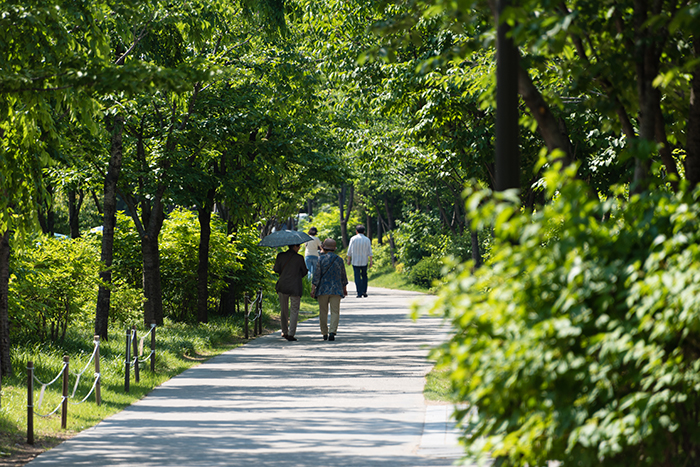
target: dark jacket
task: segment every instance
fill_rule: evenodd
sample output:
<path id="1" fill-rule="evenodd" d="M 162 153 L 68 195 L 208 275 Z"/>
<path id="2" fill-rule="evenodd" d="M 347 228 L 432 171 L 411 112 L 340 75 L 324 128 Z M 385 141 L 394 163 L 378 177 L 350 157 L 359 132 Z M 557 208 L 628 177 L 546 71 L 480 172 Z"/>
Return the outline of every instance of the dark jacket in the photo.
<path id="1" fill-rule="evenodd" d="M 287 294 L 294 296 L 301 296 L 303 292 L 302 278 L 308 274 L 308 270 L 303 256 L 290 249 L 277 255 L 273 271 L 280 275 L 275 288 L 276 292 Z"/>

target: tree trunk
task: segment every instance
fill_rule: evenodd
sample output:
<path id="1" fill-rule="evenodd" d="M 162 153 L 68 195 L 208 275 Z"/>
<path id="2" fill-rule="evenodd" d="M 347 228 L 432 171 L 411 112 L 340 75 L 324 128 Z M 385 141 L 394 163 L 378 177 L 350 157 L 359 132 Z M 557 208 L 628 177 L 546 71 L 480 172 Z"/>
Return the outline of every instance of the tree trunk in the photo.
<path id="1" fill-rule="evenodd" d="M 388 197 L 386 195 L 384 199 L 385 210 L 387 215 L 387 224 L 385 229 L 388 234 L 392 266 L 395 266 L 396 262 L 395 251 L 395 244 L 393 236 L 394 222 L 389 203 Z"/>
<path id="2" fill-rule="evenodd" d="M 496 17 L 497 31 L 497 68 L 496 72 L 497 86 L 496 131 L 496 148 L 495 152 L 496 172 L 496 190 L 500 191 L 520 187 L 520 177 L 518 95 L 519 53 L 512 40 L 508 35 L 510 28 L 508 24 L 500 21 L 500 14 L 508 5 L 508 0 L 497 0 L 497 13 Z"/>
<path id="3" fill-rule="evenodd" d="M 439 195 L 437 195 L 436 198 L 437 203 L 440 214 L 443 221 L 443 224 L 448 227 L 453 235 L 456 236 L 457 234 L 456 230 L 453 224 L 447 216 L 440 199 Z"/>
<path id="4" fill-rule="evenodd" d="M 637 77 L 637 89 L 639 104 L 639 139 L 643 141 L 654 142 L 656 138 L 657 120 L 661 118 L 655 114 L 660 111 L 660 90 L 653 85 L 653 81 L 657 77 L 660 66 L 660 61 L 663 37 L 650 40 L 649 28 L 647 21 L 650 13 L 646 0 L 635 0 L 634 4 L 636 49 L 635 54 Z M 648 188 L 651 163 L 651 154 L 641 154 L 635 159 L 634 186 L 632 192 L 638 193 Z M 652 15 L 659 12 L 651 11 Z"/>
<path id="5" fill-rule="evenodd" d="M 347 249 L 349 240 L 348 237 L 347 223 L 351 214 L 354 200 L 354 185 L 350 185 L 350 191 L 347 202 L 347 209 L 345 212 L 346 196 L 346 185 L 343 184 L 339 193 L 339 211 L 341 231 L 341 236 L 343 247 L 343 249 Z"/>
<path id="6" fill-rule="evenodd" d="M 51 184 L 47 183 L 46 188 L 49 198 L 48 200 L 43 200 L 39 203 L 38 214 L 38 220 L 43 233 L 49 235 L 53 235 L 55 231 L 55 214 L 53 209 L 51 200 L 53 197 L 53 188 Z"/>
<path id="7" fill-rule="evenodd" d="M 69 221 L 70 237 L 74 239 L 80 237 L 79 224 L 79 213 L 82 205 L 83 199 L 83 194 L 82 190 L 78 193 L 72 189 L 67 192 L 68 197 L 69 209 Z"/>
<path id="8" fill-rule="evenodd" d="M 203 207 L 198 208 L 198 216 L 200 227 L 200 235 L 198 265 L 197 300 L 197 322 L 204 323 L 208 322 L 208 274 L 211 227 L 211 215 L 215 191 L 210 189 L 207 194 L 207 198 Z"/>
<path id="9" fill-rule="evenodd" d="M 9 269 L 10 249 L 9 240 L 11 231 L 7 230 L 0 237 L 0 382 L 3 375 L 8 376 L 12 374 L 10 354 L 9 317 L 9 301 L 8 297 L 9 293 Z"/>
<path id="10" fill-rule="evenodd" d="M 538 125 L 538 130 L 543 139 L 550 153 L 556 149 L 558 149 L 564 152 L 564 157 L 559 159 L 565 167 L 573 161 L 573 153 L 572 146 L 565 127 L 562 120 L 556 118 L 540 92 L 534 84 L 528 72 L 520 66 L 518 66 L 518 76 L 517 81 L 518 91 L 536 121 Z"/>
<path id="11" fill-rule="evenodd" d="M 377 237 L 378 243 L 379 245 L 383 245 L 382 224 L 382 216 L 378 212 L 377 217 L 377 224 L 376 228 L 377 232 Z"/>
<path id="12" fill-rule="evenodd" d="M 99 272 L 100 282 L 96 306 L 95 333 L 104 340 L 108 340 L 108 329 L 111 294 L 112 275 L 111 268 L 113 260 L 114 233 L 116 222 L 117 193 L 116 188 L 122 164 L 123 151 L 122 136 L 124 120 L 123 116 L 119 115 L 115 117 L 114 126 L 112 130 L 111 152 L 108 170 L 104 184 L 104 208 L 101 253 L 101 262 L 103 269 Z"/>
<path id="13" fill-rule="evenodd" d="M 655 111 L 655 137 L 656 141 L 660 146 L 660 155 L 668 175 L 674 175 L 676 179 L 671 182 L 671 185 L 674 191 L 678 191 L 678 181 L 680 178 L 675 161 L 673 158 L 671 148 L 667 136 L 662 112 L 660 107 L 660 100 L 656 102 L 659 106 Z"/>
<path id="14" fill-rule="evenodd" d="M 474 260 L 474 269 L 478 269 L 483 264 L 478 238 L 478 232 L 472 229 L 471 232 L 472 259 Z"/>
<path id="15" fill-rule="evenodd" d="M 690 183 L 691 190 L 700 183 L 700 65 L 694 71 L 692 76 L 691 87 L 690 102 L 686 133 L 687 136 L 686 147 L 685 170 L 687 179 Z M 700 57 L 700 36 L 696 36 L 694 40 L 694 45 L 695 57 Z"/>
<path id="16" fill-rule="evenodd" d="M 97 195 L 94 190 L 91 190 L 90 193 L 96 208 L 99 214 L 103 214 L 104 211 L 102 206 L 101 206 L 98 198 Z"/>
<path id="17" fill-rule="evenodd" d="M 160 276 L 159 251 L 158 233 L 152 237 L 147 235 L 143 237 L 141 241 L 143 261 L 143 285 L 144 295 L 146 299 L 144 311 L 144 324 L 148 325 L 153 322 L 158 326 L 163 326 L 163 320 L 162 288 Z"/>

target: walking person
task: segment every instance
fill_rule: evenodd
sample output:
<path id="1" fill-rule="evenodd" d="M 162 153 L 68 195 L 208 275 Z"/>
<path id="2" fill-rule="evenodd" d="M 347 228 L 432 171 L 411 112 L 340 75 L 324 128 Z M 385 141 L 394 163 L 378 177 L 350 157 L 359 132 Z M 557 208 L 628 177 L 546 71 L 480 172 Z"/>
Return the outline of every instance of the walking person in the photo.
<path id="1" fill-rule="evenodd" d="M 322 244 L 320 240 L 317 236 L 317 227 L 311 227 L 308 232 L 308 233 L 313 239 L 305 243 L 305 258 L 306 266 L 309 272 L 308 273 L 309 280 L 312 280 L 313 273 L 316 266 L 318 262 L 320 251 Z"/>
<path id="2" fill-rule="evenodd" d="M 312 296 L 318 299 L 320 328 L 324 340 L 334 341 L 336 336 L 339 323 L 340 302 L 347 294 L 347 286 L 348 280 L 342 259 L 335 254 L 336 246 L 336 240 L 328 238 L 322 242 L 322 253 L 319 258 L 318 264 L 313 276 L 312 285 Z M 330 306 L 330 329 L 327 321 Z"/>
<path id="3" fill-rule="evenodd" d="M 279 274 L 279 278 L 276 284 L 275 289 L 278 294 L 281 312 L 280 316 L 281 320 L 282 336 L 289 341 L 296 341 L 295 335 L 297 326 L 301 296 L 303 292 L 302 279 L 308 272 L 304 259 L 298 252 L 301 245 L 290 245 L 287 251 L 278 254 L 273 269 L 275 273 Z"/>
<path id="4" fill-rule="evenodd" d="M 356 234 L 350 240 L 347 252 L 347 264 L 353 265 L 354 278 L 356 286 L 357 298 L 367 297 L 368 280 L 367 275 L 368 267 L 371 267 L 373 263 L 373 258 L 371 244 L 371 240 L 364 235 L 366 228 L 362 225 L 356 226 Z"/>

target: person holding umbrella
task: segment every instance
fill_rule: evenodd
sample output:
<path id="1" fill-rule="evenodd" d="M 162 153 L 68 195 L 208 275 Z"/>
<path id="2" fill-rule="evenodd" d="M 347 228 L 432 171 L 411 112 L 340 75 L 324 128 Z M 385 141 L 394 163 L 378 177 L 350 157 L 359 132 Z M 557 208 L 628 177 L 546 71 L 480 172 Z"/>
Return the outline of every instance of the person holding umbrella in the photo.
<path id="1" fill-rule="evenodd" d="M 273 270 L 275 273 L 279 274 L 279 278 L 276 284 L 275 289 L 278 294 L 281 312 L 280 316 L 281 320 L 282 336 L 289 341 L 296 341 L 295 335 L 297 326 L 301 296 L 303 292 L 302 279 L 308 272 L 304 259 L 298 252 L 300 248 L 300 244 L 289 245 L 288 250 L 277 255 Z"/>
<path id="2" fill-rule="evenodd" d="M 319 305 L 319 311 L 320 329 L 324 340 L 334 341 L 336 335 L 339 322 L 340 300 L 347 295 L 347 287 L 348 281 L 343 261 L 340 257 L 335 254 L 336 246 L 335 240 L 328 238 L 322 242 L 322 251 L 317 266 L 314 271 L 312 283 L 312 296 L 318 299 Z M 331 318 L 329 330 L 328 323 L 328 317 L 329 305 Z"/>

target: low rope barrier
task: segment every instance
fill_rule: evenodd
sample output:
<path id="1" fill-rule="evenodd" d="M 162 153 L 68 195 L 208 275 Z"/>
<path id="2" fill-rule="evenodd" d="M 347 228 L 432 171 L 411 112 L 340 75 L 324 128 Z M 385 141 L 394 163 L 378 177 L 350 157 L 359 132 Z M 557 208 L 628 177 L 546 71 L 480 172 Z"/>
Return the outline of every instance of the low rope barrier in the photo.
<path id="1" fill-rule="evenodd" d="M 79 402 L 75 402 L 67 401 L 72 405 L 79 405 L 85 402 L 88 398 L 95 390 L 99 382 L 100 378 L 101 375 L 99 373 L 95 373 L 95 379 L 91 388 L 87 395 L 80 401 Z M 74 388 L 73 395 L 70 397 L 73 398 L 75 393 L 75 389 Z M 76 382 L 76 386 L 77 388 L 77 384 Z"/>
<path id="2" fill-rule="evenodd" d="M 52 381 L 48 383 L 44 383 L 40 381 L 32 371 L 31 375 L 34 381 L 38 382 L 41 386 L 40 394 L 36 406 L 36 410 L 40 410 L 45 392 L 46 388 L 54 383 L 63 375 L 66 368 L 68 364 L 65 362 L 57 375 Z M 43 415 L 35 411 L 33 413 L 42 417 L 47 417 L 55 413 L 59 409 L 57 408 L 52 412 L 46 415 Z M 33 364 L 32 367 L 33 370 Z M 60 409 L 60 403 L 59 406 Z"/>
<path id="3" fill-rule="evenodd" d="M 92 354 L 87 364 L 80 373 L 73 373 L 74 376 L 76 376 L 76 381 L 70 398 L 74 398 L 78 386 L 81 378 L 83 374 L 84 374 L 88 367 L 92 362 L 95 356 L 99 349 L 98 342 L 94 341 L 95 346 Z M 96 381 L 97 379 L 97 375 L 95 375 Z M 94 383 L 93 386 L 94 388 Z"/>
<path id="4" fill-rule="evenodd" d="M 34 410 L 34 414 L 39 416 L 43 418 L 47 418 L 56 413 L 63 405 L 67 398 L 64 395 L 61 400 L 55 409 L 51 412 L 47 414 L 41 414 L 35 411 Z"/>
<path id="5" fill-rule="evenodd" d="M 59 379 L 63 373 L 64 369 L 65 369 L 67 365 L 64 361 L 64 363 L 61 369 L 58 374 L 52 381 L 48 383 L 44 383 L 39 380 L 35 375 L 33 375 L 33 379 L 39 383 L 42 387 L 46 387 L 51 385 Z"/>
<path id="6" fill-rule="evenodd" d="M 100 355 L 99 349 L 100 343 L 100 336 L 94 336 L 94 348 L 86 365 L 77 374 L 69 371 L 69 356 L 64 356 L 63 366 L 56 377 L 48 383 L 42 382 L 34 373 L 34 363 L 30 361 L 27 366 L 27 443 L 31 445 L 34 441 L 34 415 L 44 418 L 47 418 L 57 413 L 62 408 L 61 421 L 61 427 L 66 430 L 67 424 L 67 409 L 69 404 L 78 405 L 87 401 L 94 392 L 97 405 L 101 405 L 101 388 Z M 57 408 L 46 414 L 39 413 L 46 393 L 46 388 L 57 382 L 63 376 L 62 396 Z M 82 377 L 94 361 L 94 380 L 88 393 L 79 401 L 74 401 Z M 128 372 L 130 360 L 129 351 L 132 344 L 134 348 L 136 381 L 138 382 L 138 366 L 139 360 L 136 337 L 136 326 L 127 333 L 127 385 L 126 389 L 128 392 Z M 151 369 L 155 371 L 155 324 L 152 324 L 150 330 L 143 337 L 138 346 L 143 352 L 143 343 L 146 337 L 151 336 L 151 351 L 147 358 L 141 361 L 151 360 Z M 37 404 L 34 400 L 34 382 L 41 386 Z M 69 379 L 71 375 L 77 378 L 69 396 Z"/>
<path id="7" fill-rule="evenodd" d="M 254 327 L 253 334 L 254 338 L 258 333 L 262 336 L 262 304 L 263 296 L 262 287 L 257 291 L 256 298 L 251 302 L 246 292 L 244 295 L 244 302 L 245 306 L 244 317 L 245 339 L 249 339 L 249 321 L 253 320 Z M 254 305 L 253 309 L 249 312 L 249 305 Z M 250 318 L 252 312 L 254 318 Z"/>
<path id="8" fill-rule="evenodd" d="M 137 333 L 136 326 L 126 330 L 125 376 L 125 381 L 124 386 L 125 392 L 129 392 L 130 386 L 130 376 L 132 367 L 134 371 L 135 382 L 140 382 L 140 368 L 138 364 L 150 361 L 151 365 L 151 371 L 155 373 L 156 345 L 156 324 L 151 322 L 151 327 L 139 341 Z M 151 339 L 151 350 L 147 357 L 143 357 L 144 340 L 150 335 Z M 133 350 L 133 360 L 131 356 Z"/>

